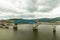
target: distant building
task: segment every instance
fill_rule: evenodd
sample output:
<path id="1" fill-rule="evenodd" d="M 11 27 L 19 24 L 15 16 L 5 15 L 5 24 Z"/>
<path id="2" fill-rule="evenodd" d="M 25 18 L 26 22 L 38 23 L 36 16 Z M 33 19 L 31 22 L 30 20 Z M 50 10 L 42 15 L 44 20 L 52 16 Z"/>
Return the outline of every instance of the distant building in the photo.
<path id="1" fill-rule="evenodd" d="M 33 24 L 34 22 L 34 20 L 30 20 L 22 19 L 16 19 L 15 18 L 14 23 L 23 24 Z"/>
<path id="2" fill-rule="evenodd" d="M 1 24 L 4 24 L 9 23 L 8 20 L 1 20 Z"/>

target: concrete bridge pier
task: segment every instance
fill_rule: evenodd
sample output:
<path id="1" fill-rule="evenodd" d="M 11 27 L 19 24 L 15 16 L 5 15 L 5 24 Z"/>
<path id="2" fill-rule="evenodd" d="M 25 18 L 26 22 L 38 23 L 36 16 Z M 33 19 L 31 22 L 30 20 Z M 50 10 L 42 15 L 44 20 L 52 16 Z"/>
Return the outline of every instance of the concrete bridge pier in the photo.
<path id="1" fill-rule="evenodd" d="M 33 31 L 38 31 L 38 24 L 33 24 Z"/>
<path id="2" fill-rule="evenodd" d="M 56 32 L 56 27 L 54 27 L 53 30 L 53 32 Z"/>
<path id="3" fill-rule="evenodd" d="M 38 28 L 34 27 L 33 26 L 33 31 L 38 31 Z"/>
<path id="4" fill-rule="evenodd" d="M 56 31 L 56 25 L 54 25 L 53 30 L 54 34 Z"/>

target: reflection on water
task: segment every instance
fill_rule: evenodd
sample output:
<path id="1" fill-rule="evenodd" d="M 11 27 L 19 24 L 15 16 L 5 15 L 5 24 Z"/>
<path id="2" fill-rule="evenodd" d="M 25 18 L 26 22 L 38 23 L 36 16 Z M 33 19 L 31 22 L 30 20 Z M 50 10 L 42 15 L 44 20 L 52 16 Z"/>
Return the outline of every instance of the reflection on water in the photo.
<path id="1" fill-rule="evenodd" d="M 53 40 L 57 40 L 56 37 L 56 32 L 53 32 Z"/>
<path id="2" fill-rule="evenodd" d="M 53 33 L 53 28 L 50 24 L 49 26 L 47 25 L 43 25 L 39 26 L 39 27 L 38 31 L 33 31 L 30 27 L 29 25 L 28 27 L 24 25 L 19 27 L 21 29 L 16 30 L 10 29 L 2 29 L 1 27 L 0 32 L 0 40 L 57 40 L 57 37 L 60 38 L 59 34 L 60 34 L 59 30 L 58 33 L 58 34 L 54 32 Z"/>
<path id="3" fill-rule="evenodd" d="M 36 30 L 37 31 L 33 31 L 33 40 L 38 40 L 38 31 Z"/>

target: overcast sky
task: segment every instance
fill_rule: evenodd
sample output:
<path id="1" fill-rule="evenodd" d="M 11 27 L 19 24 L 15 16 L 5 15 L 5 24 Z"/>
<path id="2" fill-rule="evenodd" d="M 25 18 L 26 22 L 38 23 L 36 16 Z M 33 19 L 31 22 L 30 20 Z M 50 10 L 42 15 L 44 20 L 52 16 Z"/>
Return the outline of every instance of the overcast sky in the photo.
<path id="1" fill-rule="evenodd" d="M 60 17 L 60 0 L 0 0 L 0 19 L 6 19 L 15 18 L 19 18 L 30 19 L 43 18 L 49 18 Z"/>

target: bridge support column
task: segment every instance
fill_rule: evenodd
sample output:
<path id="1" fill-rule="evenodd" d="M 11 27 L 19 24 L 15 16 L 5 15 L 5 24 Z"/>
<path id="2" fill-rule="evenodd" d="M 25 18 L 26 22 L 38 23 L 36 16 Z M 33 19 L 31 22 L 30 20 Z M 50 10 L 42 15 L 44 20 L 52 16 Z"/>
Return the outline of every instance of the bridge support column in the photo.
<path id="1" fill-rule="evenodd" d="M 34 24 L 33 27 L 33 31 L 38 31 L 38 25 Z"/>
<path id="2" fill-rule="evenodd" d="M 34 27 L 33 26 L 33 31 L 38 31 L 38 28 Z"/>
<path id="3" fill-rule="evenodd" d="M 53 32 L 56 32 L 56 26 L 53 27 Z"/>

